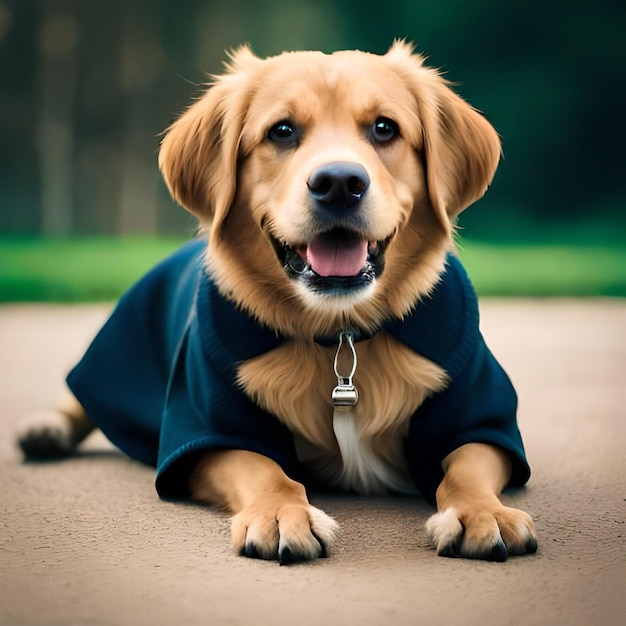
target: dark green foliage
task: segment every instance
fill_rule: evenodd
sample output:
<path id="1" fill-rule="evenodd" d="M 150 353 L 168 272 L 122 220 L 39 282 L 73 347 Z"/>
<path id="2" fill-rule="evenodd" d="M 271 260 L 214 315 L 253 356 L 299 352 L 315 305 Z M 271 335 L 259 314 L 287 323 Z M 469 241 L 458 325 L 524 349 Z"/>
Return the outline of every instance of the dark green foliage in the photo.
<path id="1" fill-rule="evenodd" d="M 502 136 L 504 157 L 489 194 L 460 221 L 471 236 L 501 240 L 521 224 L 526 233 L 542 233 L 545 224 L 610 224 L 610 230 L 626 233 L 624 167 L 626 91 L 626 3 L 613 1 L 441 0 L 359 0 L 300 2 L 293 0 L 112 0 L 104 3 L 79 0 L 0 0 L 0 233 L 53 235 L 139 233 L 180 233 L 191 228 L 188 217 L 171 203 L 155 167 L 159 134 L 199 90 L 207 72 L 219 72 L 226 50 L 247 41 L 262 56 L 296 48 L 359 48 L 383 53 L 395 37 L 411 39 L 452 82 L 463 97 L 486 114 Z"/>

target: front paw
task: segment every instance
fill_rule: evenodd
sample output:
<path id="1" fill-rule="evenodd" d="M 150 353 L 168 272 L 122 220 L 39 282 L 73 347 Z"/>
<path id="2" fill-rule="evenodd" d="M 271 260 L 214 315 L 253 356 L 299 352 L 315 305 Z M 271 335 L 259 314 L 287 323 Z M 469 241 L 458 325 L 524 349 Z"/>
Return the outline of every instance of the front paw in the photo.
<path id="1" fill-rule="evenodd" d="M 523 511 L 500 505 L 486 510 L 481 508 L 460 510 L 451 507 L 432 516 L 426 523 L 426 529 L 440 556 L 459 557 L 492 561 L 505 561 L 509 555 L 519 555 L 533 553 L 537 550 L 536 531 L 531 517 Z"/>
<path id="2" fill-rule="evenodd" d="M 336 521 L 320 510 L 308 504 L 296 503 L 288 503 L 277 506 L 259 505 L 247 507 L 233 517 L 232 524 L 233 550 L 243 556 L 279 561 L 281 565 L 310 560 L 327 556 L 339 529 Z"/>

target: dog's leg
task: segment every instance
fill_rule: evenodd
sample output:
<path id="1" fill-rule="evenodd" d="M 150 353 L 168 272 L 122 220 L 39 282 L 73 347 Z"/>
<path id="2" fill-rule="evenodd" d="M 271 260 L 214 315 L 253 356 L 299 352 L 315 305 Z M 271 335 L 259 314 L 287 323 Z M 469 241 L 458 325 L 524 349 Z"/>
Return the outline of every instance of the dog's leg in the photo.
<path id="1" fill-rule="evenodd" d="M 508 482 L 511 470 L 510 462 L 505 452 L 494 446 L 483 444 L 467 444 L 459 448 L 445 458 L 443 464 L 445 476 L 436 493 L 438 512 L 427 521 L 427 529 L 439 555 L 502 561 L 509 555 L 517 555 L 535 552 L 537 547 L 535 527 L 531 518 L 526 512 L 503 506 L 498 497 Z"/>
<path id="2" fill-rule="evenodd" d="M 200 460 L 190 480 L 190 491 L 192 499 L 205 503 L 222 506 L 235 515 L 232 520 L 232 548 L 239 554 L 254 558 L 277 559 L 282 565 L 326 556 L 338 530 L 338 524 L 329 516 L 309 504 L 303 485 L 290 479 L 274 461 L 257 453 L 241 450 L 220 450 L 207 453 Z"/>
<path id="3" fill-rule="evenodd" d="M 31 414 L 22 419 L 18 424 L 17 439 L 19 445 L 27 458 L 36 459 L 43 459 L 60 458 L 71 454 L 75 447 L 89 435 L 95 428 L 86 415 L 82 405 L 66 388 L 56 410 L 42 411 Z"/>

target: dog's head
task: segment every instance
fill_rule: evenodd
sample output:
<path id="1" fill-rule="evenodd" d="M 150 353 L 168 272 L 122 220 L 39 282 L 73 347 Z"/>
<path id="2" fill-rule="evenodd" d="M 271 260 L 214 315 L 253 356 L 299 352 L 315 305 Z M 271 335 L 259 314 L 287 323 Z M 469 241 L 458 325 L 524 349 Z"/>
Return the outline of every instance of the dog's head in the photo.
<path id="1" fill-rule="evenodd" d="M 485 119 L 450 90 L 446 82 L 404 43 L 397 43 L 383 56 L 351 51 L 326 55 L 319 52 L 286 53 L 262 61 L 244 47 L 234 53 L 225 73 L 215 78 L 208 91 L 167 130 L 160 152 L 160 166 L 173 198 L 198 217 L 202 226 L 210 231 L 209 264 L 221 288 L 261 321 L 288 334 L 324 334 L 350 325 L 369 330 L 387 317 L 401 317 L 437 282 L 451 238 L 454 220 L 462 210 L 483 195 L 494 174 L 501 151 L 497 134 Z"/>

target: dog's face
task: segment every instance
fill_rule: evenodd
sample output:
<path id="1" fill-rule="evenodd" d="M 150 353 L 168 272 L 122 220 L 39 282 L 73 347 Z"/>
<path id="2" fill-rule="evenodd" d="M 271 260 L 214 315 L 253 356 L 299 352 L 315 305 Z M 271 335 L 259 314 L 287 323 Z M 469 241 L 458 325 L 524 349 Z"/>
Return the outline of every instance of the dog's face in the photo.
<path id="1" fill-rule="evenodd" d="M 389 70 L 379 57 L 343 53 L 330 57 L 317 53 L 280 57 L 270 62 L 275 66 L 260 85 L 248 109 L 249 122 L 243 127 L 240 184 L 249 191 L 248 203 L 256 221 L 268 238 L 287 277 L 295 284 L 302 299 L 312 307 L 348 307 L 370 298 L 383 273 L 387 249 L 398 232 L 405 228 L 418 198 L 424 195 L 425 183 L 420 154 L 421 139 L 417 114 L 402 105 L 412 100 L 409 88 L 398 81 L 389 83 Z"/>
<path id="2" fill-rule="evenodd" d="M 435 284 L 450 242 L 453 221 L 460 211 L 483 194 L 492 177 L 499 157 L 499 141 L 492 127 L 448 88 L 443 80 L 404 44 L 395 44 L 384 57 L 355 51 L 327 55 L 317 52 L 286 53 L 263 61 L 244 48 L 235 53 L 226 73 L 169 129 L 163 141 L 159 164 L 174 198 L 194 214 L 210 232 L 209 263 L 222 289 L 264 322 L 286 333 L 325 334 L 347 326 L 373 327 L 386 317 L 403 315 Z"/>

